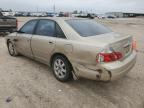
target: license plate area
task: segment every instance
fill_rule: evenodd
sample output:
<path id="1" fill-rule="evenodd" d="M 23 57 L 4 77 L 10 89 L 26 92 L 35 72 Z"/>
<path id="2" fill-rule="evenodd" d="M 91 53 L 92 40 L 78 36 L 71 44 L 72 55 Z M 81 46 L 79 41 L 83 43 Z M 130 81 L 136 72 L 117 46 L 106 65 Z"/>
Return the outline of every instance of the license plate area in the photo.
<path id="1" fill-rule="evenodd" d="M 127 54 L 130 52 L 130 45 L 128 45 L 124 47 L 124 53 Z"/>

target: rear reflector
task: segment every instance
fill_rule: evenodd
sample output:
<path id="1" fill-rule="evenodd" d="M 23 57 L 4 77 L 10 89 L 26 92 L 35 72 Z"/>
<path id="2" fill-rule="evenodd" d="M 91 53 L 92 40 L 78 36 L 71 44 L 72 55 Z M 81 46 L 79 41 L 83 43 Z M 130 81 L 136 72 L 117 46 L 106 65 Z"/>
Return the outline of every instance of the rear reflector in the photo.
<path id="1" fill-rule="evenodd" d="M 116 61 L 122 58 L 122 56 L 123 58 L 122 53 L 118 52 L 113 52 L 111 53 L 99 53 L 96 58 L 96 61 L 97 63 L 102 62 L 111 62 Z"/>

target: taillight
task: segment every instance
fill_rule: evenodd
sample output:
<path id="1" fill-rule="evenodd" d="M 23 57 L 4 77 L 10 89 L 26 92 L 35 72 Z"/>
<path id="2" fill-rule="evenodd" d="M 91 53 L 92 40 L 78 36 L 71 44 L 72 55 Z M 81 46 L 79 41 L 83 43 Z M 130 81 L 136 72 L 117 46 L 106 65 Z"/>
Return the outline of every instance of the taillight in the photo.
<path id="1" fill-rule="evenodd" d="M 118 52 L 113 52 L 111 53 L 99 53 L 96 58 L 96 61 L 97 63 L 102 62 L 111 62 L 116 61 L 122 58 L 122 56 L 123 58 L 122 53 Z"/>

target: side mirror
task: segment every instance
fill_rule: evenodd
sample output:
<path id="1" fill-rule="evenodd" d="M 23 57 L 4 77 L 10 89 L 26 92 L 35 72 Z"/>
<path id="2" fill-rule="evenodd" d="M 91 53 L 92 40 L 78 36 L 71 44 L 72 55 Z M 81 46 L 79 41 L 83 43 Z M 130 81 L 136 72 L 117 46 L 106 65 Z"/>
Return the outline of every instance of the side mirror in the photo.
<path id="1" fill-rule="evenodd" d="M 14 30 L 13 32 L 18 32 L 18 30 Z"/>
<path id="2" fill-rule="evenodd" d="M 18 33 L 25 33 L 19 30 L 15 31 Z"/>
<path id="3" fill-rule="evenodd" d="M 11 33 L 16 32 L 17 32 L 17 29 L 11 29 L 9 32 Z"/>
<path id="4" fill-rule="evenodd" d="M 21 31 L 17 30 L 14 32 L 21 33 L 19 32 Z"/>

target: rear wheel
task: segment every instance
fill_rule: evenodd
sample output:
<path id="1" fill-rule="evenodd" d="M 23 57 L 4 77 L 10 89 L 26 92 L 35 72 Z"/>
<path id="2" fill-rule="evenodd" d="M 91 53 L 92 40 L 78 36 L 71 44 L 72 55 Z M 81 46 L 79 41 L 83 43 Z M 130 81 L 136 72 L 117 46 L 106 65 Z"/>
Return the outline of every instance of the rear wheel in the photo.
<path id="1" fill-rule="evenodd" d="M 10 55 L 13 56 L 17 56 L 18 54 L 18 53 L 15 48 L 15 45 L 11 42 L 9 40 L 8 45 L 8 50 Z"/>
<path id="2" fill-rule="evenodd" d="M 58 80 L 62 82 L 65 82 L 71 79 L 72 77 L 72 67 L 70 63 L 69 62 L 65 57 L 61 56 L 57 55 L 59 56 L 54 57 L 53 61 L 52 62 L 52 66 L 54 75 L 56 78 Z"/>

